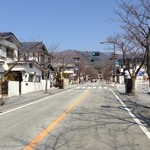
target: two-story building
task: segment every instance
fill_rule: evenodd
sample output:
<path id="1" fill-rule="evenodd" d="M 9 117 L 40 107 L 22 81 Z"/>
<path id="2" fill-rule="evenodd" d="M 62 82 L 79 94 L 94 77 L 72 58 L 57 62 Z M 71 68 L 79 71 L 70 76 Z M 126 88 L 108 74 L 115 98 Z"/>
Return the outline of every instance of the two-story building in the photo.
<path id="1" fill-rule="evenodd" d="M 19 48 L 20 50 L 22 46 L 21 44 L 14 34 L 11 32 L 2 32 L 4 33 L 0 33 L 0 77 L 2 77 L 3 76 L 5 72 L 9 70 L 9 63 L 14 63 L 18 61 Z"/>
<path id="2" fill-rule="evenodd" d="M 48 51 L 46 47 L 43 43 L 44 42 L 22 42 L 21 45 L 22 43 L 22 48 L 20 54 L 21 52 L 21 59 L 19 60 L 24 61 L 29 61 L 34 60 L 37 64 L 41 66 L 42 69 L 43 67 L 43 71 L 42 78 L 45 79 L 45 77 L 46 71 L 53 70 L 52 66 L 51 65 L 51 56 Z M 49 79 L 49 76 L 48 77 Z"/>
<path id="3" fill-rule="evenodd" d="M 32 83 L 38 82 L 41 83 L 41 79 L 45 79 L 45 75 L 48 79 L 48 73 L 49 69 L 52 69 L 51 62 L 51 58 L 45 46 L 42 42 L 23 42 L 21 43 L 12 32 L 2 32 L 4 33 L 0 33 L 0 75 L 1 79 L 7 81 L 7 83 L 0 87 L 4 87 L 6 94 L 8 91 L 8 86 L 7 84 L 9 80 L 14 81 L 18 81 L 19 83 L 18 87 L 19 93 L 20 95 L 22 92 L 20 91 L 24 91 L 23 93 L 27 93 L 24 89 L 22 90 L 23 85 L 21 85 L 21 82 L 26 82 L 24 88 L 26 88 L 29 90 L 30 88 L 32 92 L 33 89 L 37 90 L 40 89 L 41 91 L 42 87 L 37 88 L 37 84 L 36 83 L 36 88 L 31 87 L 29 88 L 29 84 L 30 86 L 32 81 Z M 30 81 L 30 84 L 26 83 Z M 9 87 L 9 93 L 11 89 Z M 14 89 L 12 85 L 11 87 L 13 89 Z M 1 83 L 5 82 L 3 81 L 4 82 L 0 82 Z M 45 87 L 45 86 L 46 85 L 42 86 Z"/>

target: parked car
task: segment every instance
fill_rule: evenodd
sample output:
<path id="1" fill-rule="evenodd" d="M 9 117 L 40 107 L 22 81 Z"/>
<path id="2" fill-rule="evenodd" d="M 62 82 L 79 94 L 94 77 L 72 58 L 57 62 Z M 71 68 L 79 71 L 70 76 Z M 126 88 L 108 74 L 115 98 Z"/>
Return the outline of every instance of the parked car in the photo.
<path id="1" fill-rule="evenodd" d="M 97 82 L 97 79 L 94 77 L 92 77 L 91 80 L 91 82 Z"/>

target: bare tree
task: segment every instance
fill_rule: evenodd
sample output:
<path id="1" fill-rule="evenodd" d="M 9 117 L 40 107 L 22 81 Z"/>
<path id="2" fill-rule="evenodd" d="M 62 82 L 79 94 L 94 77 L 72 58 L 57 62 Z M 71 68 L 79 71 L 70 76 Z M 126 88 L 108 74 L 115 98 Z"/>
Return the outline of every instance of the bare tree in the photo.
<path id="1" fill-rule="evenodd" d="M 54 58 L 55 60 L 55 52 L 59 51 L 59 43 L 55 44 L 51 44 L 51 45 L 48 49 L 48 51 L 51 57 L 51 66 L 53 63 Z"/>
<path id="2" fill-rule="evenodd" d="M 123 62 L 125 62 L 129 64 L 125 64 L 129 67 L 132 63 L 132 67 L 136 67 L 137 67 L 136 63 L 138 58 L 141 58 L 141 64 L 140 64 L 138 69 L 136 68 L 136 70 L 133 70 L 132 75 L 130 71 L 131 79 L 133 76 L 133 80 L 135 78 L 142 65 L 144 64 L 144 61 L 146 61 L 147 72 L 149 77 L 149 84 L 150 82 L 150 1 L 148 0 L 139 0 L 139 3 L 132 3 L 132 1 L 128 2 L 124 0 L 119 0 L 117 3 L 119 7 L 118 6 L 119 9 L 114 11 L 119 18 L 120 23 L 121 21 L 121 28 L 122 28 L 124 32 L 123 35 L 124 33 L 123 39 L 125 40 L 121 43 L 123 44 L 119 44 L 122 49 L 124 58 L 127 60 Z"/>
<path id="3" fill-rule="evenodd" d="M 114 67 L 114 66 L 110 60 L 103 60 L 105 61 L 101 61 L 101 66 L 100 70 L 103 78 L 109 83 L 110 79 L 110 78 L 112 75 L 112 71 Z"/>
<path id="4" fill-rule="evenodd" d="M 146 49 L 139 44 L 134 38 L 129 38 L 131 37 L 127 34 L 118 35 L 120 34 L 117 35 L 113 37 L 108 38 L 108 41 L 112 42 L 113 41 L 117 46 L 118 50 L 122 52 L 123 56 L 123 60 L 122 65 L 126 67 L 126 71 L 128 72 L 131 79 L 132 84 L 131 91 L 132 95 L 135 95 L 135 80 L 138 74 L 138 73 L 144 64 L 146 59 Z"/>

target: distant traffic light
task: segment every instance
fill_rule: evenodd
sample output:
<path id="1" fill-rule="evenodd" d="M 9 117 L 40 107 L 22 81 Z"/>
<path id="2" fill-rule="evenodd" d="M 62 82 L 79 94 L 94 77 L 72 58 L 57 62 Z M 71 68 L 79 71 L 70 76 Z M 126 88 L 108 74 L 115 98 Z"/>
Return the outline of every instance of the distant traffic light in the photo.
<path id="1" fill-rule="evenodd" d="M 99 56 L 101 54 L 98 52 L 92 52 L 92 56 Z"/>

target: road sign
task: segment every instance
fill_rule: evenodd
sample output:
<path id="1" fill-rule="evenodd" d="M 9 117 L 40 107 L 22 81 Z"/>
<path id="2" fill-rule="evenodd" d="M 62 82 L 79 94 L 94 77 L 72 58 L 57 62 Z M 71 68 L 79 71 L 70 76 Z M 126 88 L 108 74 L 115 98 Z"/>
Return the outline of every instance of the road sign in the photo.
<path id="1" fill-rule="evenodd" d="M 115 61 L 115 66 L 119 66 L 119 64 L 120 64 L 118 60 Z"/>
<path id="2" fill-rule="evenodd" d="M 118 54 L 112 53 L 110 57 L 112 58 L 110 59 L 117 59 L 118 58 Z"/>
<path id="3" fill-rule="evenodd" d="M 79 70 L 79 66 L 75 66 L 74 68 L 75 70 Z"/>
<path id="4" fill-rule="evenodd" d="M 98 52 L 92 52 L 92 56 L 99 56 L 101 54 Z"/>

